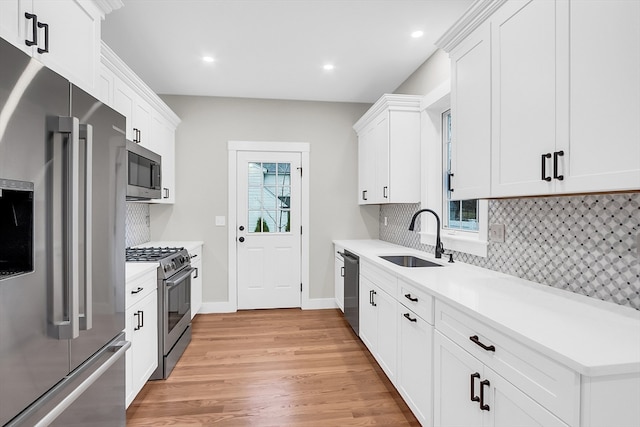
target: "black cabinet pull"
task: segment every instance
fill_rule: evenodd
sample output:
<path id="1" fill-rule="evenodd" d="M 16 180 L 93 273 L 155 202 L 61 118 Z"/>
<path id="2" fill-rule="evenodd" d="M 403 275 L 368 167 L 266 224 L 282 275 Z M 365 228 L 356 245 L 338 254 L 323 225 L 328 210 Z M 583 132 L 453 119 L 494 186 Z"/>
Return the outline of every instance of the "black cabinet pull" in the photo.
<path id="1" fill-rule="evenodd" d="M 480 382 L 480 409 L 483 410 L 490 411 L 490 407 L 489 405 L 484 403 L 484 386 L 490 386 L 490 381 L 488 380 L 484 380 Z"/>
<path id="2" fill-rule="evenodd" d="M 388 186 L 384 186 L 383 189 L 383 198 L 388 198 L 388 193 L 387 195 L 388 190 Z"/>
<path id="3" fill-rule="evenodd" d="M 375 295 L 377 294 L 375 290 L 370 291 L 372 292 L 372 304 L 374 307 L 378 305 L 375 302 Z"/>
<path id="4" fill-rule="evenodd" d="M 140 327 L 141 329 L 144 325 L 144 315 L 143 311 L 138 311 L 139 315 Z"/>
<path id="5" fill-rule="evenodd" d="M 403 313 L 403 317 L 404 317 L 410 321 L 411 322 L 417 322 L 417 318 L 411 318 L 409 313 L 405 313 L 404 315 Z"/>
<path id="6" fill-rule="evenodd" d="M 405 298 L 406 298 L 413 302 L 417 302 L 418 300 L 418 299 L 416 296 L 415 298 L 411 296 L 410 292 L 409 294 L 404 294 Z"/>
<path id="7" fill-rule="evenodd" d="M 340 272 L 341 277 L 344 277 L 345 275 L 345 268 L 343 267 L 341 267 L 341 274 Z"/>
<path id="8" fill-rule="evenodd" d="M 45 23 L 39 22 L 37 24 L 38 29 L 39 28 L 44 28 L 45 34 L 44 33 L 45 44 L 45 48 L 43 49 L 39 47 L 38 48 L 37 50 L 40 54 L 49 52 L 49 42 L 48 44 L 49 38 L 49 25 Z"/>
<path id="9" fill-rule="evenodd" d="M 140 324 L 140 320 L 139 315 L 140 312 L 139 311 L 135 313 L 134 312 L 134 317 L 136 317 L 136 320 L 137 326 L 132 330 L 136 331 L 140 329 L 141 328 Z"/>
<path id="10" fill-rule="evenodd" d="M 370 299 L 369 301 L 370 305 L 373 305 L 373 290 L 370 290 Z"/>
<path id="11" fill-rule="evenodd" d="M 454 192 L 454 190 L 452 187 L 452 177 L 454 177 L 454 173 L 448 173 L 448 177 L 447 190 L 450 192 Z"/>
<path id="12" fill-rule="evenodd" d="M 136 294 L 142 291 L 145 288 L 139 287 L 138 286 L 136 290 L 132 290 L 131 293 L 132 294 Z"/>
<path id="13" fill-rule="evenodd" d="M 480 378 L 480 374 L 476 372 L 476 373 L 471 374 L 470 379 L 470 400 L 474 402 L 479 402 L 480 398 L 479 397 L 475 395 L 475 379 L 479 379 Z"/>
<path id="14" fill-rule="evenodd" d="M 32 46 L 37 44 L 37 15 L 29 13 L 25 13 L 25 16 L 27 20 L 32 20 L 32 40 L 25 39 L 25 44 L 28 46 Z"/>
<path id="15" fill-rule="evenodd" d="M 553 153 L 553 166 L 554 170 L 553 175 L 554 179 L 556 179 L 561 181 L 565 178 L 564 177 L 563 175 L 558 175 L 558 157 L 564 156 L 564 152 L 565 151 L 561 150 Z"/>
<path id="16" fill-rule="evenodd" d="M 165 193 L 164 198 L 169 198 L 170 194 L 170 192 L 169 188 L 165 188 L 167 187 L 163 188 L 163 189 Z"/>
<path id="17" fill-rule="evenodd" d="M 366 201 L 367 200 L 368 200 L 366 196 L 367 190 L 363 190 L 362 193 L 362 199 Z"/>
<path id="18" fill-rule="evenodd" d="M 195 279 L 199 277 L 199 271 L 198 267 L 195 267 L 195 276 L 193 278 Z"/>
<path id="19" fill-rule="evenodd" d="M 546 159 L 551 158 L 551 153 L 545 153 L 547 154 L 542 154 L 542 161 L 541 165 L 542 173 L 542 180 L 549 182 L 553 179 L 551 177 L 546 175 Z"/>
<path id="20" fill-rule="evenodd" d="M 481 342 L 480 341 L 478 336 L 476 335 L 469 337 L 470 340 L 482 348 L 487 351 L 491 351 L 495 352 L 495 350 L 496 350 L 494 345 L 487 346 Z"/>

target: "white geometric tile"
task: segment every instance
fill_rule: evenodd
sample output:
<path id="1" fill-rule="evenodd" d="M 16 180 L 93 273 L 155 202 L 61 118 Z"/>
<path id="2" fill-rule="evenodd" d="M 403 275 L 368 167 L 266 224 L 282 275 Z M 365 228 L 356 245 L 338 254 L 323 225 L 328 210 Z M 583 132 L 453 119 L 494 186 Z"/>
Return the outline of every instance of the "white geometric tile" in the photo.
<path id="1" fill-rule="evenodd" d="M 150 213 L 149 204 L 143 203 L 126 203 L 126 217 L 125 240 L 126 247 L 129 247 L 150 241 Z"/>

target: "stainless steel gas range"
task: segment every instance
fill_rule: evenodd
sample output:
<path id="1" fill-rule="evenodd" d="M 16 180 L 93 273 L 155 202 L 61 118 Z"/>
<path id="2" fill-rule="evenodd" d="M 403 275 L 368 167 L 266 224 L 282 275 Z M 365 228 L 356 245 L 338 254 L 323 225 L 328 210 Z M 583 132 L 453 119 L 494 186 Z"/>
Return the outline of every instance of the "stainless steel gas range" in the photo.
<path id="1" fill-rule="evenodd" d="M 195 269 L 191 267 L 189 254 L 185 248 L 171 247 L 146 247 L 142 248 L 126 248 L 126 262 L 159 262 L 158 273 L 158 367 L 150 379 L 154 380 L 167 378 L 191 340 L 191 274 Z"/>

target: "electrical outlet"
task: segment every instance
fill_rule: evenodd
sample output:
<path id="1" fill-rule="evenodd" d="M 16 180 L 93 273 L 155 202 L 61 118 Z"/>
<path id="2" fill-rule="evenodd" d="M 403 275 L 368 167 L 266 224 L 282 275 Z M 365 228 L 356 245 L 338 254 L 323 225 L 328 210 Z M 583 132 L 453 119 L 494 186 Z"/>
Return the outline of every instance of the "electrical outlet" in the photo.
<path id="1" fill-rule="evenodd" d="M 503 224 L 493 224 L 489 226 L 489 237 L 490 241 L 494 242 L 503 243 L 505 242 L 505 225 Z"/>

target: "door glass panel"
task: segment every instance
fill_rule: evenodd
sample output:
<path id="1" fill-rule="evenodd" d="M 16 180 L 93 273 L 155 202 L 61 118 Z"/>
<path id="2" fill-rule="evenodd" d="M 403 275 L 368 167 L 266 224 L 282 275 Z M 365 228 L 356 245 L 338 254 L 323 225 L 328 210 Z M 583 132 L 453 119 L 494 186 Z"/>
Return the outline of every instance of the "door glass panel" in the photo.
<path id="1" fill-rule="evenodd" d="M 290 231 L 291 179 L 291 163 L 270 163 L 250 162 L 248 172 L 249 184 L 248 199 L 248 233 L 286 233 Z"/>

